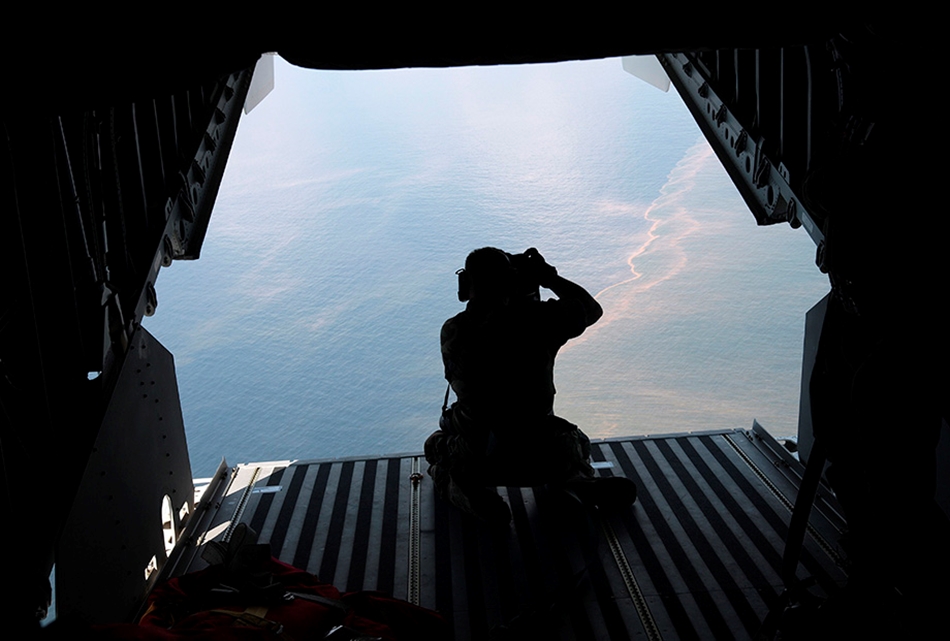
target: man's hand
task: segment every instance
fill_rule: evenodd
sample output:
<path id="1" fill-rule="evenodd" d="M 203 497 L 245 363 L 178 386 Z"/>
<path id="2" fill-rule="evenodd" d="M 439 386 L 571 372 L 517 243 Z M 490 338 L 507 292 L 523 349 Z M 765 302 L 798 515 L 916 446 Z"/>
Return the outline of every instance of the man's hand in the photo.
<path id="1" fill-rule="evenodd" d="M 555 267 L 547 263 L 537 249 L 532 247 L 525 250 L 524 255 L 526 259 L 525 263 L 528 268 L 531 277 L 540 285 L 546 288 L 550 288 L 550 284 L 557 275 L 557 271 Z"/>
<path id="2" fill-rule="evenodd" d="M 560 299 L 575 299 L 583 305 L 585 313 L 585 321 L 587 326 L 594 324 L 603 314 L 603 309 L 595 299 L 582 287 L 558 275 L 557 270 L 546 262 L 536 248 L 529 248 L 524 253 L 532 275 L 540 285 L 550 290 Z"/>

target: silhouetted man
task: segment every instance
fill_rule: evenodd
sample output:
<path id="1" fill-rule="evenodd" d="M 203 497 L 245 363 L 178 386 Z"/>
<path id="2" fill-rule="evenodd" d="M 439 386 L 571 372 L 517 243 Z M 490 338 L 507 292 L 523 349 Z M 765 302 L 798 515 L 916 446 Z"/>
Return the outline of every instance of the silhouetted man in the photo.
<path id="1" fill-rule="evenodd" d="M 626 478 L 594 479 L 589 463 L 590 441 L 577 426 L 552 414 L 555 391 L 553 373 L 555 357 L 561 346 L 601 318 L 603 309 L 585 289 L 563 277 L 533 248 L 514 256 L 495 248 L 488 247 L 472 251 L 459 275 L 459 300 L 468 301 L 467 309 L 444 323 L 440 337 L 446 377 L 459 400 L 443 414 L 441 428 L 426 441 L 426 457 L 439 494 L 460 508 L 491 522 L 509 522 L 511 511 L 492 488 L 499 485 L 536 486 L 548 483 L 562 486 L 585 503 L 599 505 L 629 505 L 636 497 L 636 486 Z M 551 290 L 559 298 L 540 301 L 539 285 Z"/>

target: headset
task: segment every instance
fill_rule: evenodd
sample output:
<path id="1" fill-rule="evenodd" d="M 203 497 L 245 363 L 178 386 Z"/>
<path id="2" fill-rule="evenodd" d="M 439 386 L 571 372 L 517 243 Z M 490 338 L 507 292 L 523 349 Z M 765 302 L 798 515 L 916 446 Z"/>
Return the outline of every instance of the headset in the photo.
<path id="1" fill-rule="evenodd" d="M 466 302 L 470 299 L 471 282 L 471 278 L 463 267 L 456 271 L 456 275 L 458 276 L 458 298 L 460 302 Z"/>

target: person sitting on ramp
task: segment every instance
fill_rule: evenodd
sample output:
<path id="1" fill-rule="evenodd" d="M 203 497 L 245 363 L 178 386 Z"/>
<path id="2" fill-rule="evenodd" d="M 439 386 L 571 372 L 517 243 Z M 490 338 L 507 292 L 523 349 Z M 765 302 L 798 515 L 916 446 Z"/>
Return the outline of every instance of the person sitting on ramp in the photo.
<path id="1" fill-rule="evenodd" d="M 459 301 L 467 301 L 466 309 L 444 323 L 440 337 L 445 376 L 458 400 L 444 410 L 439 429 L 426 440 L 425 453 L 438 494 L 459 508 L 492 523 L 507 524 L 511 518 L 510 509 L 493 488 L 500 486 L 534 487 L 546 484 L 563 489 L 587 506 L 604 509 L 630 505 L 636 498 L 636 484 L 623 477 L 595 478 L 589 462 L 590 440 L 577 426 L 554 414 L 554 363 L 557 352 L 569 339 L 579 336 L 602 316 L 604 310 L 584 288 L 560 276 L 534 247 L 514 256 L 491 246 L 472 251 L 459 273 Z M 550 289 L 558 298 L 541 301 L 538 287 Z"/>

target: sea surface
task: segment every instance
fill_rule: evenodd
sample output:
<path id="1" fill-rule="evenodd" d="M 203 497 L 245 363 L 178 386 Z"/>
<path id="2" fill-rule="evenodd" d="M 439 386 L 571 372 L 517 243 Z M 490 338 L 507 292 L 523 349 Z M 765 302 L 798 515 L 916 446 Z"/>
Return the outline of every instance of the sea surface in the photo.
<path id="1" fill-rule="evenodd" d="M 534 245 L 565 276 L 594 292 L 606 311 L 603 320 L 563 348 L 556 363 L 556 411 L 595 438 L 750 426 L 755 418 L 777 436 L 796 432 L 804 314 L 829 288 L 814 264 L 814 246 L 804 231 L 782 226 L 759 228 L 675 92 L 664 93 L 623 72 L 619 59 L 546 65 L 351 72 L 299 70 L 277 59 L 275 91 L 242 119 L 199 261 L 176 263 L 159 274 L 157 313 L 144 324 L 175 355 L 184 419 L 195 476 L 210 475 L 223 455 L 229 463 L 417 452 L 435 427 L 445 390 L 439 347 L 441 322 L 460 311 L 454 274 L 472 249 L 490 244 L 516 253 Z"/>

